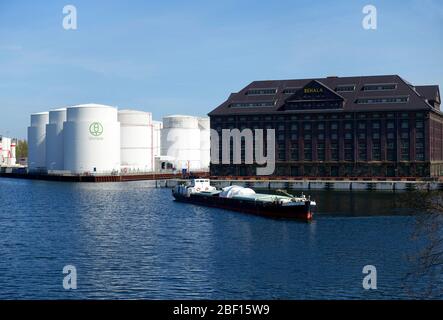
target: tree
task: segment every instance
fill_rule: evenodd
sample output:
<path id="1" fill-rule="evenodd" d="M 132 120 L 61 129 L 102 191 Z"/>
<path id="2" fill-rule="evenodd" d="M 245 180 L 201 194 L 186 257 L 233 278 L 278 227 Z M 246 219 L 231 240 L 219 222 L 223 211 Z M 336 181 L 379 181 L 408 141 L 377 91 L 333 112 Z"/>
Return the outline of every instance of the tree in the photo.
<path id="1" fill-rule="evenodd" d="M 28 157 L 28 144 L 26 140 L 18 140 L 16 147 L 16 157 L 19 158 L 24 158 Z"/>
<path id="2" fill-rule="evenodd" d="M 407 257 L 410 264 L 410 270 L 404 278 L 404 287 L 408 290 L 410 294 L 416 297 L 433 298 L 443 296 L 443 289 L 441 285 L 443 270 L 443 195 L 442 191 L 432 191 L 428 192 L 415 192 L 406 194 L 403 204 L 407 207 L 412 208 L 417 212 L 415 229 L 412 235 L 412 239 L 417 241 L 419 248 L 418 253 Z M 419 286 L 420 279 L 428 283 L 427 287 Z"/>

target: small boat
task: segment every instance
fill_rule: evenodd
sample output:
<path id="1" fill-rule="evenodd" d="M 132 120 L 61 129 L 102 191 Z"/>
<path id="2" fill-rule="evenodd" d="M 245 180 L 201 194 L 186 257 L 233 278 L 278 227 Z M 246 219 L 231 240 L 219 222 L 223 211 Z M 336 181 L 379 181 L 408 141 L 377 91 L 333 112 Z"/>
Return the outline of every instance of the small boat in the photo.
<path id="1" fill-rule="evenodd" d="M 312 209 L 316 206 L 316 202 L 302 194 L 298 197 L 293 196 L 282 190 L 276 190 L 285 195 L 265 194 L 257 193 L 252 189 L 234 185 L 222 189 L 218 189 L 210 185 L 210 179 L 193 179 L 190 183 L 178 185 L 171 191 L 176 201 L 242 212 L 263 216 L 275 218 L 282 218 L 309 221 L 313 219 L 313 213 Z"/>

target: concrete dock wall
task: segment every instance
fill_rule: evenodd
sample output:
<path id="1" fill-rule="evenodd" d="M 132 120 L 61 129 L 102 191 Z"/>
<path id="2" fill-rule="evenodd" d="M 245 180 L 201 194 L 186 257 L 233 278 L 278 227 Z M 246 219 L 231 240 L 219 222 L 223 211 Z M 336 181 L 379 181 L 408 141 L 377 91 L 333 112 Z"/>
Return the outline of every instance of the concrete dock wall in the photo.
<path id="1" fill-rule="evenodd" d="M 232 185 L 237 185 L 259 189 L 283 189 L 306 190 L 336 190 L 371 191 L 410 191 L 419 190 L 423 191 L 432 190 L 443 190 L 443 183 L 434 181 L 343 181 L 345 180 L 335 181 L 331 180 L 325 181 L 294 180 L 280 181 L 282 180 L 275 181 L 271 180 L 267 181 L 239 180 L 211 180 L 211 184 L 216 187 L 221 188 Z"/>

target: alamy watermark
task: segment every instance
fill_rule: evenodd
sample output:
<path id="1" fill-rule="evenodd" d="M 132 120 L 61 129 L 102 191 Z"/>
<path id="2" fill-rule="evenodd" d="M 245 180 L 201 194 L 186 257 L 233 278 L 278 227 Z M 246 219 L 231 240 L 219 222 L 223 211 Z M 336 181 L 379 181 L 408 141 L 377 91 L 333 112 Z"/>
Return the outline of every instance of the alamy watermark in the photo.
<path id="1" fill-rule="evenodd" d="M 67 275 L 63 277 L 63 288 L 66 290 L 73 290 L 77 289 L 77 270 L 75 266 L 71 265 L 65 265 L 63 269 L 63 274 Z"/>
<path id="2" fill-rule="evenodd" d="M 363 7 L 362 12 L 365 15 L 362 21 L 362 27 L 366 30 L 376 30 L 377 28 L 377 8 L 373 5 L 367 5 Z"/>
<path id="3" fill-rule="evenodd" d="M 67 5 L 63 7 L 63 14 L 65 15 L 62 22 L 62 25 L 65 30 L 77 30 L 77 8 L 73 5 Z"/>
<path id="4" fill-rule="evenodd" d="M 377 288 L 377 270 L 375 266 L 373 265 L 365 265 L 363 268 L 362 273 L 366 275 L 363 279 L 362 284 L 362 285 L 365 290 L 376 290 Z"/>
<path id="5" fill-rule="evenodd" d="M 272 175 L 275 170 L 275 129 L 266 129 L 266 142 L 263 129 L 244 129 L 241 131 L 238 129 L 221 129 L 221 139 L 218 130 L 210 129 L 210 144 L 211 164 L 257 164 L 256 175 Z M 175 145 L 183 145 L 190 137 L 178 134 L 174 131 L 170 131 L 167 137 L 167 141 L 174 142 L 167 150 L 166 155 L 176 157 L 176 150 Z M 242 161 L 242 152 L 244 155 L 244 161 Z"/>

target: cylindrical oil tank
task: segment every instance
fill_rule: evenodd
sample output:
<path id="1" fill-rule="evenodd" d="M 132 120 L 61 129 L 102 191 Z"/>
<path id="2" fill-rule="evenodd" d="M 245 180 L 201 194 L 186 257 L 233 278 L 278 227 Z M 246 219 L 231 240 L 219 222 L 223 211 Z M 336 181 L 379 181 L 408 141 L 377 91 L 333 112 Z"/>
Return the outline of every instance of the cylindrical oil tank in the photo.
<path id="1" fill-rule="evenodd" d="M 163 118 L 163 128 L 161 131 L 161 154 L 165 156 L 169 156 L 174 158 L 175 169 L 179 170 L 186 169 L 189 171 L 201 169 L 200 154 L 200 132 L 197 117 L 181 115 L 171 115 Z"/>
<path id="2" fill-rule="evenodd" d="M 200 132 L 200 153 L 201 169 L 205 171 L 209 171 L 210 159 L 210 118 L 208 117 L 202 117 L 198 119 L 199 128 Z"/>
<path id="3" fill-rule="evenodd" d="M 110 106 L 95 104 L 86 104 L 69 107 L 67 109 L 67 120 L 64 124 L 63 128 L 64 144 L 64 169 L 75 174 L 111 174 L 118 173 L 120 169 L 120 124 L 118 121 L 117 109 Z"/>
<path id="4" fill-rule="evenodd" d="M 120 123 L 120 135 L 121 143 L 120 147 L 121 167 L 122 173 L 141 172 L 148 172 L 153 171 L 153 157 L 152 114 L 148 112 L 137 111 L 133 110 L 120 110 L 118 113 L 118 119 Z"/>
<path id="5" fill-rule="evenodd" d="M 163 128 L 163 124 L 161 121 L 157 121 L 153 120 L 152 122 L 153 138 L 153 159 L 156 157 L 161 155 L 161 129 Z"/>
<path id="6" fill-rule="evenodd" d="M 62 108 L 49 111 L 49 124 L 46 125 L 46 167 L 48 171 L 53 170 L 64 170 L 64 147 L 63 126 L 67 116 L 66 117 L 67 112 L 66 108 Z"/>
<path id="7" fill-rule="evenodd" d="M 49 112 L 41 112 L 37 113 L 31 114 L 31 124 L 28 128 L 28 167 L 29 171 L 33 172 L 38 171 L 46 171 L 46 126 L 49 121 Z"/>

